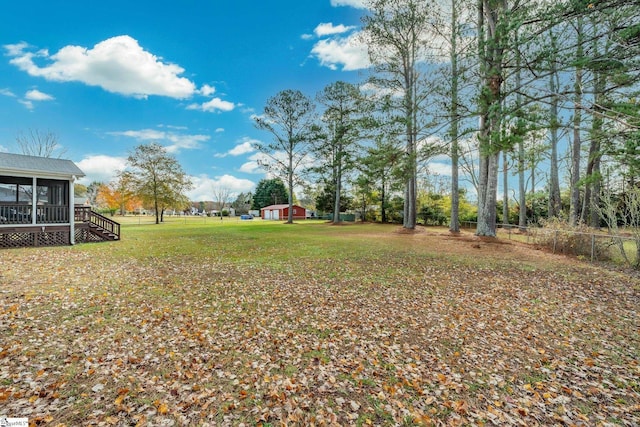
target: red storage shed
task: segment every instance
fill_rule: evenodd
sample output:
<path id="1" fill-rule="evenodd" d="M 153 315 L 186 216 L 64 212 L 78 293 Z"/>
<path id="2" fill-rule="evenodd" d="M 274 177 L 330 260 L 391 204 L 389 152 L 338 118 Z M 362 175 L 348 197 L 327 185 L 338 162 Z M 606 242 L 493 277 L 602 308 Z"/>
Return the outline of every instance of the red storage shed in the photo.
<path id="1" fill-rule="evenodd" d="M 264 220 L 287 220 L 289 212 L 289 204 L 279 204 L 267 206 L 261 209 L 261 218 Z M 297 205 L 293 205 L 293 220 L 299 220 L 306 219 L 306 209 L 302 207 Z"/>

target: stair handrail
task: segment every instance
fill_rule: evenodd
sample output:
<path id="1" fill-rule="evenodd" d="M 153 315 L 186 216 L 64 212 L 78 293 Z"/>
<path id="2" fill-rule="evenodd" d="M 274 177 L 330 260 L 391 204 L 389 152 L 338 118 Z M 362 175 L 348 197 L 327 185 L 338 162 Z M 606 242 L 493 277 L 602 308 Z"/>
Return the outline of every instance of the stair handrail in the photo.
<path id="1" fill-rule="evenodd" d="M 75 217 L 76 221 L 88 222 L 97 226 L 113 234 L 119 238 L 120 236 L 120 224 L 117 222 L 98 213 L 94 211 L 89 207 L 81 206 L 77 206 L 75 209 Z"/>

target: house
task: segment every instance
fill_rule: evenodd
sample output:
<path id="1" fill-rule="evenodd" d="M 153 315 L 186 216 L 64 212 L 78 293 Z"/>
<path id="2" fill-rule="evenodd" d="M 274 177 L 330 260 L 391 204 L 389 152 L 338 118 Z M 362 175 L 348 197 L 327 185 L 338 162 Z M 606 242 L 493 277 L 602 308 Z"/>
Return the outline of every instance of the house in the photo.
<path id="1" fill-rule="evenodd" d="M 289 204 L 279 204 L 267 206 L 261 209 L 261 218 L 264 220 L 287 220 L 289 212 Z M 293 220 L 301 220 L 306 219 L 306 209 L 302 207 L 297 205 L 292 205 L 293 213 Z"/>
<path id="2" fill-rule="evenodd" d="M 74 206 L 74 182 L 85 175 L 72 161 L 68 160 L 4 153 L 0 153 L 0 248 L 32 246 L 53 246 L 73 244 L 77 242 L 119 240 L 120 228 L 119 224 L 92 211 L 90 206 Z"/>

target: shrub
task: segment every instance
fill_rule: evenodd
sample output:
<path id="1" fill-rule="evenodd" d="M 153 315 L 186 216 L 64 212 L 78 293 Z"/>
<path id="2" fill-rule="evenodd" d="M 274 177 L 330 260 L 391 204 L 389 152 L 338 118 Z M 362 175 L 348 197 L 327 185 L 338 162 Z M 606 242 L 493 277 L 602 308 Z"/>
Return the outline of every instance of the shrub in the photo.
<path id="1" fill-rule="evenodd" d="M 611 245 L 611 239 L 607 238 L 592 238 L 595 235 L 594 230 L 582 224 L 574 227 L 570 225 L 566 222 L 556 218 L 541 221 L 542 228 L 529 228 L 533 241 L 536 245 L 543 247 L 555 253 L 570 255 L 581 257 L 592 257 L 599 260 L 611 260 L 611 255 L 609 249 Z"/>

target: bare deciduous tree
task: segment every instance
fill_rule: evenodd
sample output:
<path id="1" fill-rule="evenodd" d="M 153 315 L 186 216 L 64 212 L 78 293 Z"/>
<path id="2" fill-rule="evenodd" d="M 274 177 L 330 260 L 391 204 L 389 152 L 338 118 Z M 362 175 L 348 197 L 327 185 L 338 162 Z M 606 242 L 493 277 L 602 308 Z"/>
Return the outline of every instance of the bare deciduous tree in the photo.
<path id="1" fill-rule="evenodd" d="M 22 154 L 40 157 L 53 157 L 60 158 L 66 153 L 66 149 L 62 148 L 59 143 L 57 135 L 50 131 L 42 131 L 30 129 L 28 133 L 29 134 L 19 133 L 16 140 Z"/>

